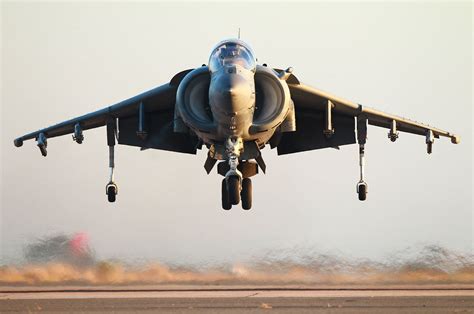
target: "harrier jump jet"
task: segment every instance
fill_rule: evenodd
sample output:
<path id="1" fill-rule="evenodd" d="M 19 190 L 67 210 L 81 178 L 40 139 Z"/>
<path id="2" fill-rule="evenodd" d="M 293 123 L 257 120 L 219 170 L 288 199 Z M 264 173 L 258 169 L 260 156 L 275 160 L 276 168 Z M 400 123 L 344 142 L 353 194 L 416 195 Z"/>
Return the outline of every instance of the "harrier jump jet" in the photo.
<path id="1" fill-rule="evenodd" d="M 109 153 L 110 178 L 106 186 L 106 193 L 110 202 L 115 202 L 118 189 L 113 179 L 114 163 L 114 147 L 116 143 L 148 149 L 158 149 L 193 154 L 204 146 L 209 150 L 204 166 L 208 175 L 217 162 L 217 172 L 224 177 L 222 181 L 222 207 L 227 210 L 241 202 L 244 209 L 250 209 L 252 205 L 252 184 L 250 178 L 266 168 L 261 152 L 266 145 L 276 149 L 279 155 L 326 148 L 339 148 L 339 146 L 358 143 L 359 147 L 360 179 L 355 187 L 360 201 L 365 200 L 368 189 L 364 177 L 364 151 L 368 124 L 389 129 L 388 138 L 393 142 L 399 137 L 399 131 L 424 136 L 428 154 L 432 152 L 434 138 L 449 137 L 452 143 L 459 144 L 459 137 L 449 132 L 357 104 L 303 84 L 294 74 L 291 67 L 284 70 L 257 64 L 254 52 L 246 42 L 232 39 L 219 42 L 212 51 L 207 65 L 183 71 L 175 75 L 168 83 L 114 105 L 22 136 L 14 140 L 15 146 L 20 147 L 25 140 L 35 139 L 42 155 L 47 156 L 47 139 L 72 133 L 72 139 L 80 145 L 84 141 L 83 130 L 105 126 Z"/>

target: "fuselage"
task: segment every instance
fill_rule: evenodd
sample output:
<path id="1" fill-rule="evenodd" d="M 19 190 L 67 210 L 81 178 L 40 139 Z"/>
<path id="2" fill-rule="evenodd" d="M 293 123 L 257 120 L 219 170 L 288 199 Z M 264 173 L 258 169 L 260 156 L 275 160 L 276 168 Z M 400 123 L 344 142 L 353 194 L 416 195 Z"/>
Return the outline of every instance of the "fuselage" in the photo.
<path id="1" fill-rule="evenodd" d="M 211 76 L 209 90 L 209 103 L 214 119 L 217 123 L 217 133 L 225 138 L 232 137 L 238 137 L 243 139 L 244 141 L 249 139 L 248 131 L 252 123 L 255 106 L 255 85 L 254 76 L 256 69 L 256 61 L 252 51 L 241 42 L 233 41 L 219 43 L 212 51 L 209 62 L 209 71 Z"/>
<path id="2" fill-rule="evenodd" d="M 241 151 L 247 143 L 256 143 L 260 148 L 268 141 L 288 114 L 291 100 L 286 82 L 278 77 L 278 73 L 267 67 L 257 66 L 254 54 L 250 47 L 240 40 L 228 40 L 220 43 L 212 50 L 209 60 L 209 65 L 191 71 L 183 80 L 177 92 L 177 115 L 207 146 L 215 146 L 224 156 L 225 144 L 229 140 L 236 140 L 242 143 Z"/>
<path id="3" fill-rule="evenodd" d="M 209 90 L 209 104 L 214 118 L 218 123 L 218 127 L 217 132 L 225 137 L 240 137 L 245 140 L 249 138 L 248 131 L 252 123 L 255 106 L 255 94 L 254 73 L 244 68 L 237 64 L 224 65 L 218 72 L 211 73 L 211 78 Z"/>

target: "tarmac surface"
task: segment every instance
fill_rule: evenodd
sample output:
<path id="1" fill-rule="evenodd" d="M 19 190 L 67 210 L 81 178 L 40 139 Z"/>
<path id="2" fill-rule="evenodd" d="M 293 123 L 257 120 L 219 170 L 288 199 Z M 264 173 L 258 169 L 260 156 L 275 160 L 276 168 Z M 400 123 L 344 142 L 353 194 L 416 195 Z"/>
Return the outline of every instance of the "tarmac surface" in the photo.
<path id="1" fill-rule="evenodd" d="M 169 286 L 78 287 L 0 287 L 0 313 L 58 313 L 62 312 L 75 313 L 93 312 L 98 313 L 214 313 L 258 313 L 262 312 L 281 313 L 474 313 L 474 289 L 473 285 L 453 286 L 448 285 L 430 286 L 424 286 L 342 287 L 319 287 L 297 286 L 278 287 L 226 286 Z"/>

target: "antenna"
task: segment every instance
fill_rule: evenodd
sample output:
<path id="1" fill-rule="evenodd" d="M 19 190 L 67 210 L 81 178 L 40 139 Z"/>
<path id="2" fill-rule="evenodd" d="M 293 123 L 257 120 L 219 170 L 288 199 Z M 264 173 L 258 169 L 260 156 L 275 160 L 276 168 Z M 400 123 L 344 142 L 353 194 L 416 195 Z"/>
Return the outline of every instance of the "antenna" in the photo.
<path id="1" fill-rule="evenodd" d="M 238 31 L 238 38 L 240 41 L 241 35 L 241 31 L 239 26 Z"/>

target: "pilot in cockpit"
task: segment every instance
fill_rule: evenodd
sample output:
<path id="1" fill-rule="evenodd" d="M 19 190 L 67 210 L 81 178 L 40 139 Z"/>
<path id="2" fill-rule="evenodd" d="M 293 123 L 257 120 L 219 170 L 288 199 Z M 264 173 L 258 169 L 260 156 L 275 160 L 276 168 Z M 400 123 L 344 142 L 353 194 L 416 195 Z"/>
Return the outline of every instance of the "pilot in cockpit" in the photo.
<path id="1" fill-rule="evenodd" d="M 237 41 L 226 41 L 217 45 L 210 57 L 209 63 L 209 67 L 211 72 L 215 72 L 224 67 L 230 65 L 237 64 L 248 70 L 255 71 L 256 61 L 254 56 L 250 48 L 241 43 Z"/>

